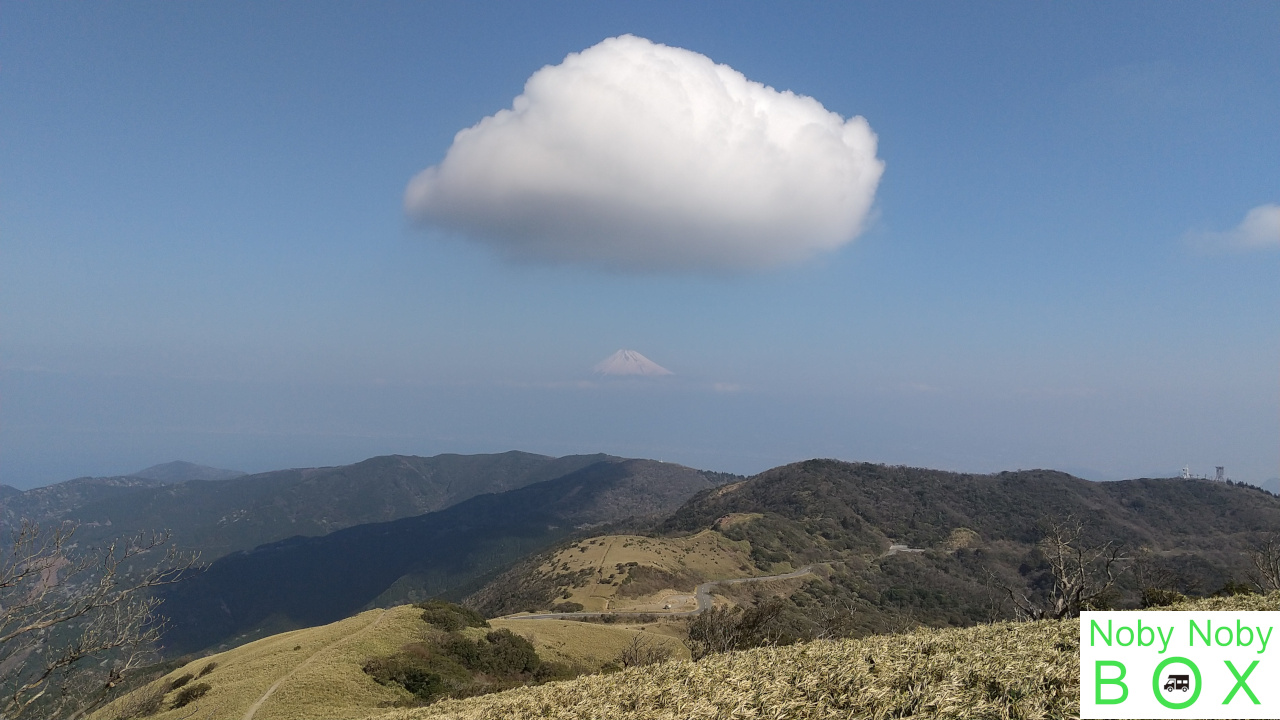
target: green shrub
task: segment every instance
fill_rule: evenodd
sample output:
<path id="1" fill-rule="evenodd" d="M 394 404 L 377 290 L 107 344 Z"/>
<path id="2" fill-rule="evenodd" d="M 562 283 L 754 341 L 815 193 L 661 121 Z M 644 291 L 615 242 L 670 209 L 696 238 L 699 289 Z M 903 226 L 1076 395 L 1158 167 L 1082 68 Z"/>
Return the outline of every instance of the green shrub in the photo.
<path id="1" fill-rule="evenodd" d="M 1212 594 L 1213 597 L 1232 597 L 1240 595 L 1250 595 L 1255 593 L 1254 588 L 1248 584 L 1239 582 L 1234 580 L 1230 580 L 1223 585 L 1224 586 Z"/>
<path id="2" fill-rule="evenodd" d="M 496 676 L 535 672 L 540 661 L 533 646 L 529 641 L 507 629 L 500 629 L 489 633 L 482 639 L 473 640 L 453 634 L 441 643 L 441 649 L 463 666 L 473 671 Z"/>
<path id="3" fill-rule="evenodd" d="M 420 700 L 429 702 L 446 693 L 450 688 L 450 684 L 440 672 L 433 672 L 434 668 L 427 657 L 412 653 L 402 653 L 395 656 L 368 660 L 362 670 L 380 684 L 385 685 L 398 684 Z"/>
<path id="4" fill-rule="evenodd" d="M 453 632 L 466 627 L 489 627 L 488 623 L 483 616 L 471 609 L 458 605 L 437 600 L 433 600 L 416 605 L 424 611 L 422 617 L 423 621 L 447 632 Z"/>
<path id="5" fill-rule="evenodd" d="M 1171 590 L 1156 588 L 1144 588 L 1141 592 L 1140 606 L 1143 608 L 1163 607 L 1186 601 L 1187 597 L 1181 593 Z"/>
<path id="6" fill-rule="evenodd" d="M 186 673 L 179 676 L 170 681 L 167 688 L 171 691 L 182 687 L 195 678 L 191 673 Z"/>
<path id="7" fill-rule="evenodd" d="M 446 696 L 454 698 L 470 697 L 508 689 L 522 685 L 576 677 L 580 673 L 574 668 L 560 663 L 542 663 L 530 641 L 505 629 L 488 632 L 484 637 L 471 639 L 458 632 L 445 633 L 425 642 L 408 645 L 394 655 L 366 660 L 362 670 L 378 683 L 388 686 L 397 685 L 411 693 L 422 703 L 429 703 Z"/>
<path id="8" fill-rule="evenodd" d="M 213 662 L 211 661 L 202 668 L 197 675 L 197 677 L 203 677 L 211 673 L 217 666 L 217 662 Z"/>
<path id="9" fill-rule="evenodd" d="M 533 674 L 533 678 L 537 683 L 541 683 L 573 679 L 583 674 L 583 670 L 567 663 L 552 661 L 541 661 Z"/>
<path id="10" fill-rule="evenodd" d="M 177 709 L 185 706 L 205 695 L 212 687 L 207 683 L 198 683 L 186 687 L 177 694 L 171 704 L 169 709 Z"/>

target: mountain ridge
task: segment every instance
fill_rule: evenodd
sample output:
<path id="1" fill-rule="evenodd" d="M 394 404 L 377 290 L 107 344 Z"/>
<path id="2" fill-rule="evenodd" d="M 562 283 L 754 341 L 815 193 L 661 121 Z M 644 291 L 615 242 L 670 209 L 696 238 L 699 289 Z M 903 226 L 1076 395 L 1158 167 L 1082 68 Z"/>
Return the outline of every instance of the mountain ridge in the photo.
<path id="1" fill-rule="evenodd" d="M 212 481 L 232 479 L 249 474 L 242 471 L 217 468 L 179 460 L 155 465 L 130 474 L 130 476 L 170 483 L 185 482 L 196 480 L 205 481 Z"/>
<path id="2" fill-rule="evenodd" d="M 811 460 L 771 469 L 750 478 L 702 491 L 644 534 L 662 541 L 697 538 L 710 532 L 745 549 L 756 569 L 740 575 L 769 574 L 816 563 L 829 569 L 821 577 L 782 588 L 791 607 L 788 632 L 802 638 L 812 617 L 856 607 L 851 633 L 882 632 L 907 622 L 940 626 L 973 624 L 1013 610 L 994 601 L 993 588 L 1008 587 L 1043 602 L 1051 588 L 1048 566 L 1037 545 L 1053 522 L 1083 521 L 1085 545 L 1120 544 L 1140 563 L 1141 575 L 1126 575 L 1114 589 L 1114 603 L 1134 607 L 1146 588 L 1198 596 L 1249 581 L 1251 567 L 1247 556 L 1260 534 L 1280 526 L 1280 499 L 1247 485 L 1176 479 L 1142 479 L 1097 483 L 1046 469 L 982 475 L 829 460 Z M 638 550 L 623 550 L 582 579 L 572 562 L 551 561 L 557 551 L 595 552 L 607 539 L 587 537 L 521 562 L 468 597 L 466 603 L 493 615 L 523 610 L 546 611 L 599 581 L 657 596 L 688 594 L 699 580 L 693 564 L 675 563 L 669 551 L 660 562 L 645 562 Z M 724 589 L 729 602 L 757 603 L 745 588 L 740 592 Z M 618 545 L 645 545 L 646 540 L 618 538 Z"/>
<path id="3" fill-rule="evenodd" d="M 634 516 L 668 514 L 700 489 L 714 485 L 714 481 L 693 468 L 647 460 L 611 460 L 598 462 L 559 477 L 499 493 L 482 494 L 435 512 L 386 522 L 357 525 L 317 537 L 294 537 L 225 556 L 211 564 L 203 574 L 165 590 L 164 614 L 172 620 L 163 640 L 168 654 L 189 652 L 253 632 L 271 622 L 271 627 L 309 626 L 331 622 L 363 608 L 426 599 L 463 585 L 584 528 Z"/>
<path id="4" fill-rule="evenodd" d="M 319 535 L 363 523 L 385 521 L 434 511 L 481 493 L 506 490 L 555 477 L 612 456 L 597 454 L 558 458 L 517 451 L 483 455 L 444 454 L 428 457 L 401 455 L 380 456 L 343 466 L 278 470 L 226 479 L 172 482 L 129 476 L 113 478 L 81 478 L 0 499 L 0 528 L 13 527 L 24 517 L 39 523 L 70 521 L 79 525 L 77 540 L 91 544 L 138 533 L 168 528 L 180 549 L 200 553 L 205 561 L 295 535 Z"/>

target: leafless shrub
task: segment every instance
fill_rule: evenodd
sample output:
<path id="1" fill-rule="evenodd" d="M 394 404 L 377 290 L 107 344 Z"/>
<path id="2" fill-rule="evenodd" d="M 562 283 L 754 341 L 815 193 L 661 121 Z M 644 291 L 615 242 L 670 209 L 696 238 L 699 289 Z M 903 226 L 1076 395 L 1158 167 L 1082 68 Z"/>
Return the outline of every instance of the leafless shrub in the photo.
<path id="1" fill-rule="evenodd" d="M 779 639 L 778 629 L 772 626 L 782 613 L 785 604 L 780 600 L 772 599 L 746 610 L 739 607 L 729 608 L 714 608 L 699 615 L 690 623 L 687 643 L 693 659 L 697 660 L 712 654 L 776 644 Z"/>
<path id="2" fill-rule="evenodd" d="M 989 574 L 992 583 L 999 587 L 1012 603 L 1017 616 L 1024 620 L 1060 619 L 1078 616 L 1082 610 L 1107 608 L 1113 598 L 1115 584 L 1120 574 L 1127 569 L 1131 560 L 1121 545 L 1112 541 L 1094 545 L 1086 539 L 1086 525 L 1080 519 L 1069 517 L 1065 520 L 1045 520 L 1043 534 L 1037 548 L 1047 562 L 1049 587 L 1043 595 L 1009 585 Z"/>
<path id="3" fill-rule="evenodd" d="M 856 628 L 855 621 L 856 608 L 852 601 L 845 599 L 840 599 L 831 604 L 820 607 L 812 615 L 812 620 L 814 627 L 813 638 L 828 640 L 847 637 L 853 634 Z"/>
<path id="4" fill-rule="evenodd" d="M 620 654 L 616 662 L 623 668 L 627 668 L 650 665 L 667 660 L 671 657 L 671 650 L 667 647 L 657 643 L 643 634 L 636 634 Z"/>
<path id="5" fill-rule="evenodd" d="M 1189 584 L 1183 576 L 1160 561 L 1158 556 L 1149 548 L 1143 546 L 1134 558 L 1130 568 L 1140 593 L 1140 607 L 1145 608 L 1163 607 L 1187 600 L 1184 591 Z"/>
<path id="6" fill-rule="evenodd" d="M 1280 589 L 1280 534 L 1272 532 L 1262 536 L 1248 554 L 1254 569 L 1250 574 L 1250 579 L 1263 593 Z"/>
<path id="7" fill-rule="evenodd" d="M 135 670 L 148 662 L 161 627 L 156 612 L 159 600 L 151 595 L 152 588 L 177 581 L 195 565 L 195 558 L 181 555 L 169 545 L 169 533 L 152 533 L 114 541 L 100 549 L 79 549 L 72 541 L 76 526 L 69 523 L 48 530 L 25 520 L 13 534 L 0 565 L 0 717 L 10 720 L 32 717 L 79 718 L 113 698 L 113 691 Z"/>

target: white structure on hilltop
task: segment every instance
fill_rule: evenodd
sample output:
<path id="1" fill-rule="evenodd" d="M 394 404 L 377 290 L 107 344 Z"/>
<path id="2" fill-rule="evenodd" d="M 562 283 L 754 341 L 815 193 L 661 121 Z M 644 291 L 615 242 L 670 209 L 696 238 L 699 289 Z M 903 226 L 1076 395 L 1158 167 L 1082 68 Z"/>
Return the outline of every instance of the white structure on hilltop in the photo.
<path id="1" fill-rule="evenodd" d="M 1190 479 L 1209 480 L 1216 482 L 1225 483 L 1228 479 L 1225 475 L 1225 466 L 1215 466 L 1215 475 L 1212 479 L 1206 475 L 1194 475 L 1191 470 L 1189 465 L 1183 467 L 1181 477 L 1183 479 Z"/>

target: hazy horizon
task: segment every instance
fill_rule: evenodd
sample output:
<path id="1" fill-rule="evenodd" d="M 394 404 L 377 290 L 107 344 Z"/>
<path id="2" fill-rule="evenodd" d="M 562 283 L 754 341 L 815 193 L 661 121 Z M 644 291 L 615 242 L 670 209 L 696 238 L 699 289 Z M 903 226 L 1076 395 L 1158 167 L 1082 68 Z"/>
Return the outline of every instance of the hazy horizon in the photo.
<path id="1" fill-rule="evenodd" d="M 500 452 L 608 453 L 746 474 L 815 456 L 975 472 L 1049 467 L 1098 480 L 1214 472 L 1257 484 L 1280 475 L 1280 50 L 1278 4 L 1063 6 L 1012 3 L 745 7 L 734 4 L 197 3 L 121 5 L 8 4 L 0 7 L 0 482 L 24 489 L 77 477 L 118 475 L 176 459 L 249 472 L 355 462 L 374 455 Z M 621 348 L 636 351 L 671 375 L 613 377 L 592 370 Z"/>

